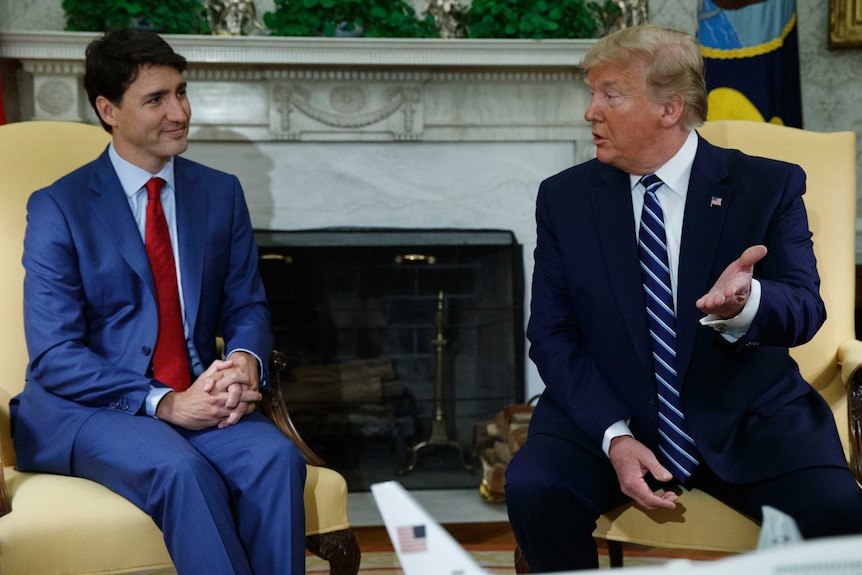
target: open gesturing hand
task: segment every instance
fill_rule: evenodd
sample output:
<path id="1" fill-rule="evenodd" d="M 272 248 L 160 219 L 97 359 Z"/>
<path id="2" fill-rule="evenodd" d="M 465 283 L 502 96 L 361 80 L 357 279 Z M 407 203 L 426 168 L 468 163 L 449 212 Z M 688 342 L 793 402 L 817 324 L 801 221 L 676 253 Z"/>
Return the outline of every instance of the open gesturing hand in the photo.
<path id="1" fill-rule="evenodd" d="M 768 249 L 762 245 L 755 245 L 745 250 L 741 256 L 727 267 L 707 294 L 703 296 L 696 301 L 697 308 L 707 315 L 713 314 L 725 319 L 734 317 L 740 313 L 748 300 L 751 290 L 751 284 L 754 265 L 766 255 Z"/>

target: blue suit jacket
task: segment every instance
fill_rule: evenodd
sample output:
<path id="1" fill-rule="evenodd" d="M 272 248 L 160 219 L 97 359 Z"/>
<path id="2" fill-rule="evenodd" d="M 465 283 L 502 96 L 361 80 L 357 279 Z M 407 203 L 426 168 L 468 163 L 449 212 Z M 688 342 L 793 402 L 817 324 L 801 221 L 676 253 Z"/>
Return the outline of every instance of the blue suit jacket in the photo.
<path id="1" fill-rule="evenodd" d="M 802 378 L 787 349 L 810 340 L 826 318 L 803 200 L 805 177 L 800 167 L 714 147 L 701 138 L 693 165 L 685 208 L 678 273 L 677 367 L 682 383 L 682 402 L 692 433 L 707 465 L 719 476 L 733 482 L 755 481 L 808 465 L 846 465 L 829 406 Z M 584 444 L 599 454 L 603 433 L 613 423 L 627 418 L 636 437 L 655 451 L 657 444 L 657 402 L 628 174 L 594 160 L 553 176 L 541 184 L 537 204 L 538 233 L 529 326 L 530 354 L 547 386 L 530 425 L 530 433 L 551 433 Z M 746 336 L 733 345 L 712 329 L 700 325 L 695 301 L 709 290 L 723 270 L 748 247 L 764 243 L 770 252 L 754 269 L 763 289 L 760 308 Z"/>
<path id="2" fill-rule="evenodd" d="M 81 423 L 97 409 L 114 409 L 133 415 L 144 413 L 144 401 L 153 380 L 147 376 L 158 328 L 155 289 L 144 244 L 106 150 L 99 158 L 32 195 L 28 203 L 28 222 L 24 245 L 24 318 L 30 362 L 13 432 L 19 469 L 69 474 L 72 445 Z M 257 267 L 257 254 L 248 210 L 237 178 L 179 157 L 175 158 L 176 214 L 186 321 L 197 352 L 206 367 L 216 358 L 216 336 L 224 337 L 227 352 L 240 348 L 255 352 L 265 364 L 262 386 L 266 385 L 266 367 L 271 351 L 270 315 Z"/>

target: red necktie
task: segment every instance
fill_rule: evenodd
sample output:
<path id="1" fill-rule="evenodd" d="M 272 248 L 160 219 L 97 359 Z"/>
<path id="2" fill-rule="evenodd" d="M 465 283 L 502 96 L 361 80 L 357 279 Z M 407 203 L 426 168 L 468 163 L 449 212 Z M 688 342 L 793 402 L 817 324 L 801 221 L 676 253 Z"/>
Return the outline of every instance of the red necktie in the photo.
<path id="1" fill-rule="evenodd" d="M 153 377 L 178 391 L 182 391 L 190 387 L 190 374 L 188 352 L 185 339 L 174 257 L 168 228 L 160 198 L 160 193 L 165 181 L 160 178 L 151 178 L 146 185 L 148 203 L 146 221 L 145 244 L 156 286 L 159 324 L 158 338 L 153 356 Z"/>

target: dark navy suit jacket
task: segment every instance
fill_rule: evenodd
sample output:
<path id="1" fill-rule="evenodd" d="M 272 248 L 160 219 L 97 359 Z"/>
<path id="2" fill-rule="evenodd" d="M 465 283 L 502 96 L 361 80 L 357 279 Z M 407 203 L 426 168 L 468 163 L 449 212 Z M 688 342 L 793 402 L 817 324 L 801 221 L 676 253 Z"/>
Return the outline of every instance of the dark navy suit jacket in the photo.
<path id="1" fill-rule="evenodd" d="M 846 465 L 830 409 L 815 390 L 804 381 L 787 350 L 812 338 L 826 317 L 803 199 L 805 176 L 800 167 L 717 148 L 700 138 L 686 198 L 678 272 L 677 367 L 682 383 L 682 399 L 687 420 L 704 462 L 720 477 L 731 482 L 756 481 L 809 465 Z M 530 433 L 549 433 L 582 443 L 600 454 L 603 434 L 611 423 L 628 419 L 635 437 L 654 450 L 657 446 L 657 404 L 628 173 L 593 160 L 551 177 L 541 184 L 537 204 L 538 233 L 529 326 L 530 354 L 547 386 L 530 425 Z M 700 325 L 695 301 L 709 290 L 724 269 L 748 247 L 764 243 L 769 251 L 753 272 L 762 285 L 761 305 L 746 336 L 731 344 L 712 328 Z"/>
<path id="2" fill-rule="evenodd" d="M 80 425 L 97 409 L 113 409 L 132 415 L 144 413 L 144 401 L 153 380 L 146 375 L 158 333 L 155 289 L 145 248 L 115 170 L 106 151 L 99 158 L 32 195 L 28 203 L 28 222 L 23 261 L 26 272 L 24 291 L 24 316 L 30 362 L 14 430 L 18 469 L 69 474 L 73 442 Z M 196 350 L 206 368 L 216 357 L 216 336 L 224 338 L 226 352 L 243 348 L 256 354 L 264 363 L 262 386 L 266 386 L 266 367 L 272 348 L 269 313 L 263 286 L 257 271 L 257 253 L 248 211 L 238 179 L 177 156 L 175 160 L 176 212 L 186 322 Z"/>

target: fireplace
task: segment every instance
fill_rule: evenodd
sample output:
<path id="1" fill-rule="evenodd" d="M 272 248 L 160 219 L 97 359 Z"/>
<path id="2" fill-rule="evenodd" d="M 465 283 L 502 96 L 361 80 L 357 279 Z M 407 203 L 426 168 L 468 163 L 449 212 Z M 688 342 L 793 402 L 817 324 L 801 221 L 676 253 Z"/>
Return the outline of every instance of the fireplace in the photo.
<path id="1" fill-rule="evenodd" d="M 351 490 L 366 490 L 371 483 L 397 477 L 409 488 L 477 487 L 480 477 L 467 468 L 473 463 L 471 447 L 475 423 L 492 418 L 505 405 L 524 400 L 524 275 L 522 249 L 511 232 L 502 230 L 333 228 L 301 231 L 257 231 L 261 272 L 272 311 L 275 347 L 289 358 L 283 385 L 291 413 L 303 437 L 328 463 L 346 477 Z"/>

